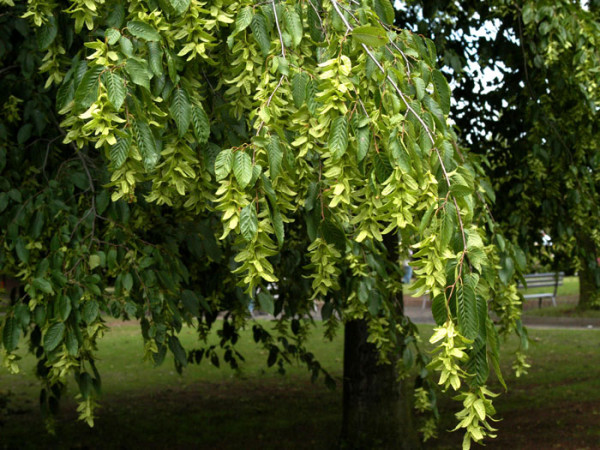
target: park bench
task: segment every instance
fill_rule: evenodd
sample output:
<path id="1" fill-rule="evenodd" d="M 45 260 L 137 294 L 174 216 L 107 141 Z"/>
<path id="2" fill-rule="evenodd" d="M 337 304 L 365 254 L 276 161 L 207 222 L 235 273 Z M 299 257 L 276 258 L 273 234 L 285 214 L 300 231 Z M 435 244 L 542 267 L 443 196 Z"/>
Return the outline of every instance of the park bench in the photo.
<path id="1" fill-rule="evenodd" d="M 525 300 L 532 299 L 539 299 L 539 307 L 541 308 L 543 298 L 551 298 L 553 306 L 557 306 L 556 301 L 557 291 L 559 286 L 562 286 L 564 277 L 564 272 L 551 272 L 549 273 L 538 273 L 528 274 L 524 276 L 526 282 L 526 289 L 541 288 L 553 288 L 552 292 L 544 292 L 528 294 L 523 295 Z M 525 287 L 522 283 L 519 283 L 518 289 L 524 289 Z"/>

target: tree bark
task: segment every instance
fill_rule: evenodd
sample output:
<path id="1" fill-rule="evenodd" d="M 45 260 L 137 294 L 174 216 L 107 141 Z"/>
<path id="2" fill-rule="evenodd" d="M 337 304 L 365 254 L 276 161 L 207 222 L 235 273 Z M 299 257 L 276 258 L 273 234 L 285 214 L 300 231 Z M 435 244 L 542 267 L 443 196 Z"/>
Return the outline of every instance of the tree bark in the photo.
<path id="1" fill-rule="evenodd" d="M 579 235 L 577 242 L 579 247 L 580 256 L 579 285 L 579 296 L 578 309 L 583 310 L 596 309 L 600 309 L 600 287 L 597 282 L 597 274 L 600 269 L 596 257 L 596 250 L 594 242 L 585 232 Z"/>
<path id="2" fill-rule="evenodd" d="M 378 352 L 374 345 L 367 343 L 367 325 L 365 321 L 354 321 L 346 323 L 345 328 L 343 397 L 343 418 L 341 442 L 341 449 L 391 449 L 414 450 L 420 448 L 420 442 L 413 424 L 412 399 L 412 387 L 405 381 L 398 381 L 394 364 L 378 364 Z"/>

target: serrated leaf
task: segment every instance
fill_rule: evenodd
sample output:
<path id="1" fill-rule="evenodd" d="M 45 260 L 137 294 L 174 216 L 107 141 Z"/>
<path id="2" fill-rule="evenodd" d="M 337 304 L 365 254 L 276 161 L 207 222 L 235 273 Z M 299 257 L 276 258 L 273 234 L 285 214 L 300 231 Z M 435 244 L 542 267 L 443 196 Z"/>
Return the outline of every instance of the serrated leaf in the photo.
<path id="1" fill-rule="evenodd" d="M 20 335 L 20 328 L 17 320 L 13 317 L 7 317 L 4 324 L 3 333 L 3 343 L 5 348 L 7 352 L 12 352 L 17 348 Z"/>
<path id="2" fill-rule="evenodd" d="M 231 149 L 223 149 L 217 156 L 215 160 L 215 172 L 216 182 L 224 179 L 228 176 L 232 169 L 234 160 L 234 156 Z"/>
<path id="3" fill-rule="evenodd" d="M 127 22 L 127 28 L 132 35 L 138 39 L 142 39 L 146 41 L 160 41 L 161 38 L 159 32 L 152 26 L 144 22 L 137 20 Z"/>
<path id="4" fill-rule="evenodd" d="M 450 187 L 450 192 L 457 198 L 466 196 L 472 194 L 473 190 L 472 186 L 468 186 L 460 184 L 452 184 Z"/>
<path id="5" fill-rule="evenodd" d="M 269 314 L 274 315 L 274 298 L 270 293 L 261 291 L 257 296 L 258 300 L 261 310 Z"/>
<path id="6" fill-rule="evenodd" d="M 370 131 L 369 127 L 363 127 L 356 130 L 357 150 L 357 159 L 359 163 L 364 159 L 367 154 L 370 147 Z"/>
<path id="7" fill-rule="evenodd" d="M 173 9 L 173 13 L 174 12 L 176 16 L 178 16 L 186 12 L 189 7 L 190 3 L 190 0 L 169 0 L 169 3 Z"/>
<path id="8" fill-rule="evenodd" d="M 337 116 L 331 123 L 329 139 L 329 147 L 333 160 L 339 160 L 346 152 L 348 144 L 348 119 L 344 116 Z"/>
<path id="9" fill-rule="evenodd" d="M 267 150 L 269 161 L 270 179 L 274 181 L 281 172 L 283 157 L 283 153 L 278 135 L 274 134 L 273 133 L 267 146 Z"/>
<path id="10" fill-rule="evenodd" d="M 108 71 L 104 73 L 104 78 L 107 90 L 107 93 L 109 101 L 117 111 L 120 109 L 126 97 L 126 90 L 125 83 L 122 77 L 116 73 L 112 71 Z"/>
<path id="11" fill-rule="evenodd" d="M 65 295 L 60 295 L 57 301 L 55 313 L 63 322 L 67 320 L 71 312 L 72 308 L 71 302 L 69 297 Z"/>
<path id="12" fill-rule="evenodd" d="M 148 52 L 148 60 L 150 71 L 156 76 L 162 75 L 163 71 L 162 59 L 163 53 L 162 48 L 159 43 L 155 42 L 147 42 Z"/>
<path id="13" fill-rule="evenodd" d="M 18 259 L 22 262 L 24 263 L 28 263 L 29 259 L 29 251 L 26 247 L 25 243 L 21 237 L 18 237 L 15 243 L 15 250 L 17 254 Z"/>
<path id="14" fill-rule="evenodd" d="M 446 300 L 444 294 L 440 294 L 434 298 L 432 302 L 431 308 L 433 317 L 437 325 L 442 326 L 448 319 L 448 311 L 446 305 Z"/>
<path id="15" fill-rule="evenodd" d="M 140 86 L 144 87 L 148 90 L 150 90 L 150 79 L 152 75 L 147 66 L 147 62 L 132 58 L 128 58 L 125 65 L 125 70 L 129 75 L 133 83 Z"/>
<path id="16" fill-rule="evenodd" d="M 292 38 L 293 47 L 297 47 L 301 42 L 303 35 L 303 30 L 302 23 L 300 17 L 296 11 L 288 7 L 284 13 L 284 18 L 285 26 L 287 30 L 290 34 Z"/>
<path id="17" fill-rule="evenodd" d="M 75 91 L 74 100 L 78 109 L 87 109 L 96 101 L 98 96 L 99 78 L 103 68 L 102 66 L 91 66 L 85 73 Z"/>
<path id="18" fill-rule="evenodd" d="M 385 182 L 393 172 L 393 169 L 387 156 L 383 152 L 375 153 L 374 162 L 375 174 L 378 182 L 381 183 Z"/>
<path id="19" fill-rule="evenodd" d="M 411 164 L 410 157 L 407 152 L 398 140 L 398 138 L 394 136 L 389 143 L 389 149 L 392 157 L 396 164 L 401 168 L 403 172 L 407 174 L 411 172 Z"/>
<path id="20" fill-rule="evenodd" d="M 186 353 L 179 340 L 176 336 L 169 336 L 168 341 L 169 348 L 173 354 L 177 362 L 182 366 L 187 366 L 187 362 Z"/>
<path id="21" fill-rule="evenodd" d="M 284 242 L 285 236 L 285 232 L 284 225 L 280 211 L 276 208 L 273 208 L 271 215 L 272 222 L 276 237 L 280 248 L 281 248 Z"/>
<path id="22" fill-rule="evenodd" d="M 258 228 L 258 219 L 256 211 L 256 205 L 252 202 L 242 209 L 240 215 L 240 228 L 241 234 L 244 239 L 249 242 L 253 240 L 257 234 Z"/>
<path id="23" fill-rule="evenodd" d="M 268 56 L 270 49 L 270 34 L 267 29 L 267 25 L 265 17 L 260 14 L 255 14 L 252 19 L 250 25 L 254 39 L 255 39 L 264 57 Z"/>
<path id="24" fill-rule="evenodd" d="M 43 278 L 39 277 L 38 278 L 34 278 L 32 281 L 32 286 L 36 288 L 38 290 L 43 292 L 47 294 L 49 294 L 53 293 L 53 291 L 51 283 L 47 280 Z"/>
<path id="25" fill-rule="evenodd" d="M 458 287 L 457 296 L 457 310 L 458 322 L 463 335 L 469 339 L 473 339 L 478 336 L 479 328 L 478 313 L 475 292 L 475 287 L 477 284 L 479 277 L 475 274 L 470 273 L 464 276 L 464 281 L 463 285 Z"/>
<path id="26" fill-rule="evenodd" d="M 330 220 L 326 220 L 321 223 L 320 227 L 322 236 L 326 242 L 335 246 L 337 250 L 341 251 L 345 251 L 346 245 L 346 235 L 342 229 L 336 224 Z"/>
<path id="27" fill-rule="evenodd" d="M 157 149 L 155 144 L 155 140 L 151 130 L 148 124 L 140 120 L 131 121 L 134 132 L 137 146 L 140 151 L 145 169 L 149 171 L 154 169 L 160 158 L 160 154 Z"/>
<path id="28" fill-rule="evenodd" d="M 453 204 L 449 203 L 445 207 L 442 221 L 441 234 L 441 243 L 440 248 L 443 249 L 447 247 L 454 233 L 456 226 L 456 210 Z"/>
<path id="29" fill-rule="evenodd" d="M 239 11 L 236 20 L 236 27 L 235 29 L 238 33 L 244 30 L 251 24 L 253 17 L 252 7 L 246 6 Z"/>
<path id="30" fill-rule="evenodd" d="M 193 317 L 197 317 L 200 312 L 199 308 L 200 304 L 199 300 L 197 296 L 193 291 L 189 290 L 183 290 L 181 297 L 182 303 L 185 308 Z"/>
<path id="31" fill-rule="evenodd" d="M 51 15 L 50 16 L 46 16 L 47 20 L 44 25 L 36 28 L 36 36 L 39 50 L 46 50 L 54 41 L 57 35 L 58 29 L 55 17 Z"/>
<path id="32" fill-rule="evenodd" d="M 64 82 L 60 86 L 57 91 L 56 98 L 56 108 L 59 112 L 61 110 L 69 103 L 74 99 L 75 89 L 73 80 L 69 80 L 68 82 Z"/>
<path id="33" fill-rule="evenodd" d="M 88 325 L 95 321 L 98 316 L 99 312 L 99 303 L 95 300 L 88 300 L 84 305 L 82 312 L 82 318 Z"/>
<path id="34" fill-rule="evenodd" d="M 105 32 L 105 38 L 108 45 L 113 45 L 117 43 L 121 37 L 121 34 L 117 29 L 113 28 L 108 28 Z"/>
<path id="35" fill-rule="evenodd" d="M 251 159 L 249 155 L 242 151 L 239 151 L 234 154 L 233 169 L 234 175 L 239 185 L 242 189 L 246 188 L 250 182 L 253 174 L 252 163 Z"/>
<path id="36" fill-rule="evenodd" d="M 438 70 L 434 70 L 432 73 L 432 78 L 438 102 L 442 110 L 445 115 L 449 114 L 450 108 L 450 103 L 451 93 L 449 85 L 444 75 Z"/>
<path id="37" fill-rule="evenodd" d="M 307 19 L 309 31 L 311 37 L 314 42 L 319 43 L 324 41 L 325 35 L 321 20 L 318 12 L 312 7 L 307 7 Z"/>
<path id="38" fill-rule="evenodd" d="M 354 40 L 361 44 L 364 44 L 373 47 L 378 47 L 386 45 L 388 41 L 387 37 L 386 32 L 383 28 L 377 26 L 365 25 L 366 26 L 355 27 L 351 34 Z"/>
<path id="39" fill-rule="evenodd" d="M 64 323 L 60 322 L 51 325 L 44 335 L 43 344 L 44 349 L 48 352 L 53 350 L 59 345 L 62 340 L 64 335 L 65 327 Z"/>
<path id="40" fill-rule="evenodd" d="M 179 137 L 183 137 L 189 128 L 192 117 L 192 110 L 188 95 L 184 89 L 178 88 L 173 92 L 171 102 L 169 109 L 171 115 L 177 126 Z"/>
<path id="41" fill-rule="evenodd" d="M 392 5 L 389 0 L 374 0 L 373 5 L 375 11 L 379 18 L 383 22 L 387 25 L 392 25 L 394 21 L 395 15 L 394 7 Z"/>
<path id="42" fill-rule="evenodd" d="M 192 111 L 192 126 L 196 137 L 198 141 L 198 143 L 202 144 L 207 142 L 210 134 L 210 122 L 208 117 L 204 109 L 200 106 L 193 106 Z"/>
<path id="43" fill-rule="evenodd" d="M 117 140 L 116 144 L 111 147 L 110 152 L 110 159 L 113 165 L 114 169 L 119 169 L 124 163 L 129 155 L 129 153 L 131 142 L 131 137 L 127 136 L 128 137 L 117 136 L 116 139 Z"/>
<path id="44" fill-rule="evenodd" d="M 124 36 L 121 36 L 119 40 L 119 44 L 121 51 L 124 55 L 128 57 L 132 57 L 133 55 L 133 45 L 131 41 L 131 40 Z"/>
<path id="45" fill-rule="evenodd" d="M 68 330 L 66 335 L 65 338 L 65 345 L 69 354 L 72 356 L 77 356 L 79 348 L 79 343 L 76 336 L 72 331 Z"/>
<path id="46" fill-rule="evenodd" d="M 306 103 L 309 111 L 311 115 L 315 115 L 318 106 L 318 102 L 316 98 L 317 89 L 317 85 L 315 81 L 309 80 L 306 87 Z"/>
<path id="47" fill-rule="evenodd" d="M 292 93 L 294 104 L 296 108 L 300 108 L 303 104 L 305 100 L 306 96 L 306 88 L 308 80 L 308 75 L 302 72 L 298 72 L 293 75 L 291 81 Z"/>

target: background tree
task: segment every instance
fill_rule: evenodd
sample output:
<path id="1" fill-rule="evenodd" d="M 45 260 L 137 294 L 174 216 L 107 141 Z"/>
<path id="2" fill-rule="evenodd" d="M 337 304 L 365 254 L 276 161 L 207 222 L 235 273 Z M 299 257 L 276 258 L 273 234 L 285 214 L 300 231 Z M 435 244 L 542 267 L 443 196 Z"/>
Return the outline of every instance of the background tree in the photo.
<path id="1" fill-rule="evenodd" d="M 457 429 L 465 429 L 465 447 L 494 432 L 487 419 L 495 413 L 485 384 L 492 366 L 498 373 L 499 332 L 522 331 L 519 319 L 520 302 L 507 263 L 516 250 L 496 233 L 486 208 L 490 196 L 479 161 L 459 148 L 449 122 L 450 88 L 437 68 L 434 44 L 411 32 L 392 28 L 393 10 L 388 2 L 267 2 L 258 6 L 249 1 L 91 2 L 76 1 L 57 4 L 37 1 L 9 7 L 3 16 L 2 93 L 5 98 L 2 120 L 1 208 L 3 272 L 21 281 L 24 294 L 14 299 L 1 323 L 4 362 L 12 370 L 17 370 L 15 350 L 26 334 L 44 386 L 42 404 L 49 412 L 55 408 L 67 375 L 74 374 L 79 386 L 80 418 L 91 424 L 101 381 L 93 361 L 96 342 L 106 330 L 103 314 L 140 320 L 148 357 L 160 364 L 169 350 L 179 370 L 190 361 L 219 358 L 216 347 L 185 352 L 176 335 L 185 322 L 196 327 L 202 339 L 214 324 L 219 324 L 224 359 L 235 367 L 237 330 L 247 323 L 250 298 L 279 319 L 274 333 L 253 323 L 254 339 L 269 350 L 268 364 L 282 364 L 294 356 L 304 361 L 315 376 L 324 371 L 302 344 L 310 326 L 314 300 L 322 300 L 326 334 L 331 336 L 340 322 L 349 324 L 346 368 L 351 373 L 354 359 L 363 358 L 373 370 L 345 383 L 346 431 L 356 446 L 376 430 L 390 447 L 413 448 L 416 444 L 410 420 L 409 373 L 416 366 L 419 408 L 431 411 L 433 384 L 459 391 L 463 405 Z M 403 314 L 399 257 L 411 245 L 415 250 L 416 293 L 431 292 L 436 327 L 432 341 L 437 347 L 432 359 L 420 352 L 415 328 Z M 387 428 L 370 430 L 355 396 L 373 399 L 368 412 Z M 430 420 L 421 428 L 429 437 L 435 428 Z M 489 309 L 501 316 L 497 326 L 489 319 Z M 218 312 L 227 312 L 222 322 L 216 322 Z M 377 367 L 374 352 L 386 365 Z M 393 387 L 397 374 L 404 381 Z M 387 408 L 376 414 L 383 400 Z"/>
<path id="2" fill-rule="evenodd" d="M 461 131 L 465 144 L 488 161 L 497 199 L 493 207 L 494 216 L 530 255 L 539 255 L 541 230 L 553 237 L 556 268 L 576 267 L 580 277 L 580 308 L 596 307 L 600 277 L 597 260 L 597 232 L 591 219 L 598 214 L 597 178 L 593 175 L 597 164 L 597 92 L 592 87 L 598 85 L 596 43 L 598 32 L 597 5 L 587 7 L 578 2 L 444 2 L 411 2 L 411 7 L 397 11 L 398 24 L 416 24 L 418 31 L 434 39 L 447 73 L 453 77 L 455 102 L 453 116 Z M 494 77 L 482 75 L 486 69 L 493 69 Z"/>

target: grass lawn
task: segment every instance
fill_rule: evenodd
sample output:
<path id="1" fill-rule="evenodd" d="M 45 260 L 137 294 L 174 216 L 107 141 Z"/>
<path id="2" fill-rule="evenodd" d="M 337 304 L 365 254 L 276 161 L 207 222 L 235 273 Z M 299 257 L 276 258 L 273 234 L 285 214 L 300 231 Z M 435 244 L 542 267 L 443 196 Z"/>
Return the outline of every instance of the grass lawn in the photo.
<path id="1" fill-rule="evenodd" d="M 571 296 L 579 294 L 579 281 L 578 277 L 574 276 L 568 276 L 563 278 L 563 285 L 558 287 L 557 296 Z M 553 288 L 549 287 L 547 288 L 542 288 L 520 289 L 523 294 L 532 294 L 546 292 L 552 292 Z"/>
<path id="2" fill-rule="evenodd" d="M 75 403 L 67 396 L 60 414 L 55 437 L 45 433 L 37 405 L 38 385 L 32 376 L 33 358 L 25 357 L 21 375 L 10 375 L 0 371 L 0 391 L 10 391 L 10 415 L 0 416 L 0 448 L 141 448 L 254 449 L 329 449 L 335 444 L 341 424 L 342 335 L 332 342 L 324 341 L 317 330 L 309 344 L 317 357 L 338 381 L 338 388 L 330 392 L 321 382 L 311 383 L 304 367 L 290 367 L 284 377 L 266 367 L 267 354 L 254 346 L 248 329 L 238 346 L 247 359 L 238 374 L 226 367 L 218 369 L 204 362 L 199 366 L 189 366 L 181 377 L 174 371 L 171 360 L 157 368 L 141 360 L 142 343 L 137 326 L 130 324 L 114 326 L 101 342 L 99 367 L 103 377 L 104 394 L 94 429 L 75 421 Z M 510 372 L 511 357 L 508 352 L 515 347 L 515 341 L 508 341 L 502 363 L 510 390 L 496 401 L 501 420 L 498 424 L 499 438 L 489 443 L 487 448 L 597 448 L 600 440 L 600 330 L 541 330 L 531 329 L 530 376 L 515 379 Z M 456 448 L 462 437 L 455 433 L 441 432 L 438 440 L 425 448 Z M 451 429 L 456 405 L 450 400 L 442 400 L 441 405 L 443 415 L 442 430 Z M 195 338 L 192 331 L 184 329 L 182 341 L 190 347 Z M 431 326 L 422 326 L 423 335 L 431 334 Z M 491 382 L 496 392 L 501 390 L 497 383 Z"/>

